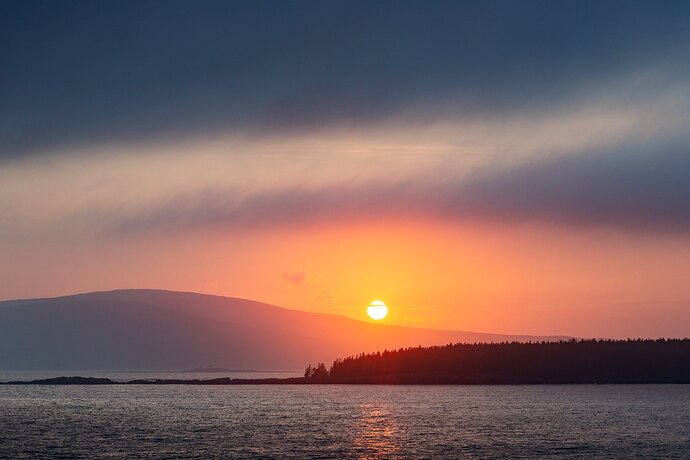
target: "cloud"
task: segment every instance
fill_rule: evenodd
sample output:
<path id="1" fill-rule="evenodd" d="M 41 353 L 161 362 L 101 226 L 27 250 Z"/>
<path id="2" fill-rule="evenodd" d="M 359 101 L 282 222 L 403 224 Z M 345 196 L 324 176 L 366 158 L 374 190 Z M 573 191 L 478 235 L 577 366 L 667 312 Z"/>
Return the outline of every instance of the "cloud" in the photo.
<path id="1" fill-rule="evenodd" d="M 152 208 L 142 209 L 111 221 L 109 231 L 119 233 L 188 231 L 207 228 L 244 229 L 291 227 L 323 223 L 343 224 L 381 219 L 434 219 L 453 222 L 483 221 L 509 223 L 536 222 L 554 225 L 596 226 L 628 231 L 653 231 L 690 233 L 690 182 L 686 179 L 690 166 L 690 155 L 684 142 L 676 144 L 636 146 L 618 146 L 616 151 L 585 153 L 526 163 L 514 167 L 482 169 L 461 180 L 427 175 L 394 182 L 349 183 L 322 187 L 294 187 L 244 194 L 237 190 L 214 190 L 166 201 Z"/>
<path id="2" fill-rule="evenodd" d="M 293 273 L 286 271 L 284 271 L 282 276 L 283 280 L 289 283 L 298 285 L 302 285 L 306 283 L 306 272 L 297 272 Z"/>
<path id="3" fill-rule="evenodd" d="M 688 84 L 687 42 L 690 37 L 690 6 L 688 2 L 583 1 L 559 2 L 469 1 L 427 2 L 393 1 L 221 2 L 92 2 L 10 1 L 0 4 L 0 101 L 0 159 L 21 158 L 39 152 L 67 150 L 71 147 L 201 135 L 230 131 L 261 134 L 317 128 L 334 123 L 365 125 L 390 118 L 480 117 L 507 111 L 526 112 L 571 103 L 593 93 L 628 98 L 631 91 L 621 91 L 621 81 L 652 74 L 653 80 L 639 89 L 641 98 L 654 98 L 657 85 Z"/>
<path id="4" fill-rule="evenodd" d="M 284 271 L 282 277 L 284 281 L 298 286 L 307 287 L 311 292 L 315 304 L 327 307 L 332 307 L 334 302 L 334 294 L 331 290 L 319 285 L 320 283 L 319 276 L 310 275 L 308 281 L 307 277 L 307 273 L 303 271 L 299 272 L 292 272 Z"/>

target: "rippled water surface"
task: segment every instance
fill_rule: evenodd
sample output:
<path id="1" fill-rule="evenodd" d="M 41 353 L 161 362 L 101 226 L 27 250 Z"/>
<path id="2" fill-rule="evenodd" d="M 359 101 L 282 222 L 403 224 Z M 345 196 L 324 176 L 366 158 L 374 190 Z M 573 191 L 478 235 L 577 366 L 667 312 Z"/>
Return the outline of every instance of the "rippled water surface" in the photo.
<path id="1" fill-rule="evenodd" d="M 690 458 L 690 385 L 514 386 L 361 386 L 335 385 L 205 386 L 0 386 L 0 458 L 348 458 L 532 458 L 536 457 L 567 458 L 615 457 L 620 458 Z"/>

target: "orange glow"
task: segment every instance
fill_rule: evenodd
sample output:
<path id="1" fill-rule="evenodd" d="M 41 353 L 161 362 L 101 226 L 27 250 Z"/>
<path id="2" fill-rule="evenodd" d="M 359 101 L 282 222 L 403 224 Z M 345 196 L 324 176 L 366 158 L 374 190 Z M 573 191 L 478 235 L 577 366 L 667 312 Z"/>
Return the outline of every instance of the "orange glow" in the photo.
<path id="1" fill-rule="evenodd" d="M 338 225 L 312 225 L 280 231 L 223 231 L 166 236 L 156 239 L 131 237 L 126 248 L 117 243 L 85 242 L 75 251 L 44 250 L 38 258 L 21 257 L 22 245 L 11 246 L 8 256 L 17 262 L 10 271 L 0 271 L 0 280 L 29 279 L 39 269 L 43 292 L 31 292 L 32 285 L 15 285 L 16 296 L 55 295 L 91 290 L 149 287 L 210 293 L 257 300 L 292 309 L 347 316 L 354 319 L 371 321 L 365 310 L 373 294 L 395 308 L 389 310 L 385 324 L 438 329 L 486 332 L 612 337 L 687 334 L 687 310 L 681 306 L 659 304 L 665 300 L 690 299 L 689 270 L 690 248 L 681 237 L 647 238 L 642 235 L 623 236 L 595 230 L 576 233 L 533 226 L 506 228 L 467 222 L 450 225 L 427 220 L 420 222 L 389 219 L 375 222 L 343 222 Z M 66 260 L 77 266 L 89 266 L 103 260 L 108 262 L 98 270 L 71 277 L 54 264 L 40 264 L 44 258 Z M 284 272 L 305 273 L 298 283 L 285 281 Z"/>

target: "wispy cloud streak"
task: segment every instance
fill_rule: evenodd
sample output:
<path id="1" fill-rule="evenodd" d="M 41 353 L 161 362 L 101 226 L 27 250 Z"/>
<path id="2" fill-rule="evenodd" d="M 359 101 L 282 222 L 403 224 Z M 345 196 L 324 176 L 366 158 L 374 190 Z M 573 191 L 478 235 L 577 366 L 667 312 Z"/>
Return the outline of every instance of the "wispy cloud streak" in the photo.
<path id="1" fill-rule="evenodd" d="M 237 190 L 218 190 L 176 198 L 153 208 L 141 210 L 113 223 L 110 230 L 119 233 L 158 231 L 171 232 L 213 228 L 237 229 L 297 226 L 324 223 L 345 224 L 349 222 L 385 219 L 434 219 L 459 222 L 488 221 L 511 222 L 538 222 L 556 225 L 600 226 L 629 231 L 690 232 L 690 182 L 687 178 L 690 170 L 690 157 L 686 147 L 667 147 L 649 154 L 630 149 L 607 154 L 569 156 L 510 168 L 481 170 L 463 180 L 443 179 L 425 176 L 389 183 L 379 181 L 360 184 L 349 183 L 315 188 L 295 187 L 245 194 Z"/>

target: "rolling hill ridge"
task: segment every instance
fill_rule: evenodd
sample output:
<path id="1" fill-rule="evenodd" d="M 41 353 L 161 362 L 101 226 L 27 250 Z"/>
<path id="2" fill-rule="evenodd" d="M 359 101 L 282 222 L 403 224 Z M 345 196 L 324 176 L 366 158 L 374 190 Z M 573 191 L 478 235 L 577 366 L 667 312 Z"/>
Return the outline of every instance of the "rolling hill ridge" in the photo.
<path id="1" fill-rule="evenodd" d="M 0 301 L 0 369 L 24 370 L 37 369 L 127 370 L 183 369 L 211 363 L 217 366 L 233 369 L 301 369 L 318 361 L 329 363 L 335 359 L 359 353 L 413 346 L 426 346 L 460 342 L 547 341 L 567 338 L 560 336 L 533 336 L 490 334 L 460 331 L 447 331 L 374 324 L 335 315 L 291 310 L 251 300 L 202 294 L 155 290 L 116 290 L 42 299 Z"/>

